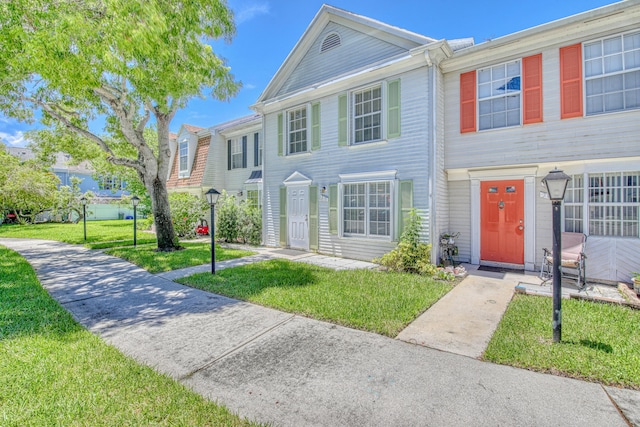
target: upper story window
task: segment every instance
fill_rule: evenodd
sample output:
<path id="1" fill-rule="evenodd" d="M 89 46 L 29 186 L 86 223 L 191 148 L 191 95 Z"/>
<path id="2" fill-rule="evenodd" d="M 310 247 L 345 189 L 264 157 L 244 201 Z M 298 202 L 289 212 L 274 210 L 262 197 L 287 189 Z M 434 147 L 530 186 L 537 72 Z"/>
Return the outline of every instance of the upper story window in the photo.
<path id="1" fill-rule="evenodd" d="M 186 139 L 179 142 L 179 177 L 188 177 L 188 140 Z"/>
<path id="2" fill-rule="evenodd" d="M 105 190 L 118 191 L 124 189 L 125 185 L 124 181 L 122 181 L 119 177 L 111 176 L 102 176 L 98 182 L 98 186 L 100 190 Z"/>
<path id="3" fill-rule="evenodd" d="M 260 138 L 260 136 L 258 132 L 254 133 L 254 166 L 261 166 L 262 164 L 263 148 L 262 141 Z"/>
<path id="4" fill-rule="evenodd" d="M 464 133 L 538 123 L 543 121 L 542 54 L 538 53 L 527 57 L 481 69 L 468 71 L 460 75 L 460 132 Z"/>
<path id="5" fill-rule="evenodd" d="M 287 146 L 288 154 L 302 153 L 308 151 L 307 136 L 307 107 L 306 106 L 293 110 L 289 110 L 287 113 Z"/>
<path id="6" fill-rule="evenodd" d="M 604 39 L 583 44 L 586 108 L 587 115 L 640 108 L 640 30 L 632 33 L 615 35 Z"/>
<path id="7" fill-rule="evenodd" d="M 355 144 L 366 142 L 376 141 L 382 139 L 382 88 L 380 84 L 376 86 L 357 91 L 352 92 L 353 130 L 353 140 Z"/>
<path id="8" fill-rule="evenodd" d="M 243 166 L 243 161 L 242 163 L 243 157 L 242 144 L 241 140 L 238 138 L 231 141 L 231 169 L 242 168 Z"/>
<path id="9" fill-rule="evenodd" d="M 229 170 L 243 168 L 247 168 L 247 135 L 233 139 L 227 139 L 227 169 Z"/>
<path id="10" fill-rule="evenodd" d="M 492 129 L 520 125 L 521 115 L 521 72 L 520 61 L 518 60 L 478 70 L 477 75 L 478 83 L 477 87 L 478 93 L 478 110 L 479 130 Z"/>

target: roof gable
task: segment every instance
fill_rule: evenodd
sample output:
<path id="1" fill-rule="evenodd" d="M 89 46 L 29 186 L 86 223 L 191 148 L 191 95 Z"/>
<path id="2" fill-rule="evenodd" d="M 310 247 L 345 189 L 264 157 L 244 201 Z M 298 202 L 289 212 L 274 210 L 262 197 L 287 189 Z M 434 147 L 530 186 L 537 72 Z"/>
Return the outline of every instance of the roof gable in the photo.
<path id="1" fill-rule="evenodd" d="M 323 5 L 300 39 L 258 99 L 258 103 L 306 88 L 312 85 L 329 80 L 333 77 L 340 76 L 386 59 L 403 54 L 416 47 L 431 43 L 436 40 L 382 23 L 378 21 L 329 6 Z M 336 47 L 334 38 L 330 48 L 321 53 L 321 48 L 325 38 L 332 34 L 339 34 L 340 45 Z"/>

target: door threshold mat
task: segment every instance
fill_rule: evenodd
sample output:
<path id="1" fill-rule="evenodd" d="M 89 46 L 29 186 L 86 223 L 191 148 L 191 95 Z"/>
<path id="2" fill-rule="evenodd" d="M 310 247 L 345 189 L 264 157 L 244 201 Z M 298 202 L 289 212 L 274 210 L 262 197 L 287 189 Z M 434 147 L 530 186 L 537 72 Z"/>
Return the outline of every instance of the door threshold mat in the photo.
<path id="1" fill-rule="evenodd" d="M 525 274 L 524 270 L 518 269 L 512 269 L 504 267 L 500 267 L 481 265 L 478 269 L 479 271 L 483 271 L 501 273 L 511 273 L 520 274 L 524 275 Z"/>

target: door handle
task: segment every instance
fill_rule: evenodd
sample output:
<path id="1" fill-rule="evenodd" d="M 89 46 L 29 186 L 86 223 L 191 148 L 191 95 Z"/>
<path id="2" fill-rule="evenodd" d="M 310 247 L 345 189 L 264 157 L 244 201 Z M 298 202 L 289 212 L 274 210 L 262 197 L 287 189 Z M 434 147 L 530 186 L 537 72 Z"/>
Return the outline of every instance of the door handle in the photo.
<path id="1" fill-rule="evenodd" d="M 518 229 L 518 230 L 522 231 L 524 228 L 523 224 L 523 220 L 521 218 L 519 221 L 520 226 L 519 224 Z"/>

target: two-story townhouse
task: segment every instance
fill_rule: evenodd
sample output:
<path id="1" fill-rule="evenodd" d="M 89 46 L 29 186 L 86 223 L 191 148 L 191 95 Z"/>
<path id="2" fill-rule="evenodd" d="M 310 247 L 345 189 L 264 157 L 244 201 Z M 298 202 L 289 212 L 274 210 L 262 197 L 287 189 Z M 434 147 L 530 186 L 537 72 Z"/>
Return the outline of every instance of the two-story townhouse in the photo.
<path id="1" fill-rule="evenodd" d="M 542 180 L 548 172 L 557 167 L 572 177 L 565 197 L 562 230 L 587 233 L 587 277 L 608 280 L 629 280 L 630 272 L 637 268 L 640 250 L 640 2 L 633 0 L 614 4 L 562 19 L 460 50 L 440 64 L 444 73 L 445 147 L 445 168 L 448 180 L 449 213 L 441 219 L 450 230 L 461 232 L 458 240 L 460 259 L 476 264 L 504 265 L 531 270 L 539 268 L 543 256 L 542 247 L 551 247 L 551 207 Z"/>
<path id="2" fill-rule="evenodd" d="M 211 183 L 212 187 L 220 191 L 226 190 L 228 194 L 235 196 L 238 201 L 245 200 L 257 207 L 262 205 L 262 156 L 263 147 L 262 128 L 262 116 L 254 114 L 220 124 L 213 127 L 215 146 L 218 147 L 210 158 L 208 163 L 213 166 L 208 169 L 205 178 L 205 183 Z"/>
<path id="3" fill-rule="evenodd" d="M 249 200 L 258 207 L 261 203 L 262 185 L 262 117 L 254 114 L 207 128 L 202 128 L 186 124 L 182 125 L 179 132 L 171 137 L 170 141 L 172 166 L 167 182 L 168 190 L 172 192 L 187 192 L 202 197 L 209 188 L 214 188 L 221 192 L 225 190 L 239 200 Z"/>
<path id="4" fill-rule="evenodd" d="M 352 258 L 369 260 L 392 250 L 402 231 L 403 220 L 411 208 L 416 208 L 423 219 L 424 240 L 428 241 L 439 233 L 440 228 L 436 220 L 438 211 L 448 214 L 445 176 L 443 172 L 443 115 L 435 106 L 442 101 L 441 76 L 436 64 L 453 54 L 451 46 L 461 47 L 473 43 L 469 39 L 451 43 L 439 41 L 336 8 L 323 5 L 252 108 L 263 115 L 264 151 L 263 239 L 266 245 L 303 249 Z"/>

